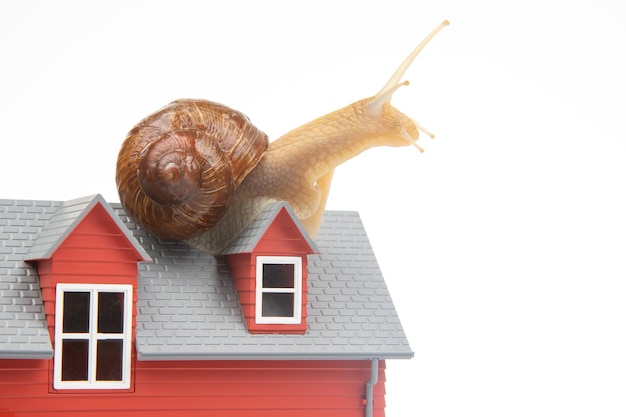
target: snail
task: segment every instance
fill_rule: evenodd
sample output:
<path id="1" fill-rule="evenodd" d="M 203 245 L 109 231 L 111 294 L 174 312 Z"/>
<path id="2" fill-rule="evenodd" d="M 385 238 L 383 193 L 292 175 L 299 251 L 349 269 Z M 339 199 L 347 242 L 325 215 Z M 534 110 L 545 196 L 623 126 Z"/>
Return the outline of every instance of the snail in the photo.
<path id="1" fill-rule="evenodd" d="M 244 114 L 221 104 L 199 99 L 177 100 L 145 118 L 132 128 L 121 147 L 117 162 L 116 181 L 121 202 L 128 215 L 146 230 L 163 239 L 184 240 L 211 253 L 218 254 L 272 201 L 287 201 L 309 235 L 314 239 L 320 225 L 335 167 L 370 148 L 378 146 L 415 146 L 420 152 L 424 151 L 417 143 L 420 131 L 434 139 L 433 134 L 392 106 L 390 101 L 395 91 L 409 82 L 401 79 L 413 60 L 439 30 L 449 24 L 445 20 L 427 36 L 409 55 L 379 92 L 375 96 L 357 101 L 291 131 L 269 144 L 267 136 L 252 124 Z"/>

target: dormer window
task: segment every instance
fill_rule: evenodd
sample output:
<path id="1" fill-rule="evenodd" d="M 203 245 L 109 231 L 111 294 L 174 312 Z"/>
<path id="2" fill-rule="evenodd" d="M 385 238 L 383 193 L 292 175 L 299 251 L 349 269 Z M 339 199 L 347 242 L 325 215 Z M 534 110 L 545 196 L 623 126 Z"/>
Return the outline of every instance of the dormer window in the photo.
<path id="1" fill-rule="evenodd" d="M 301 323 L 302 299 L 302 259 L 298 257 L 264 256 L 257 256 L 256 261 L 256 315 L 255 322 L 259 324 L 297 324 Z"/>
<path id="2" fill-rule="evenodd" d="M 131 328 L 132 312 L 132 285 L 123 285 L 58 284 L 56 301 L 54 377 L 54 388 L 59 389 L 126 389 L 130 387 Z"/>

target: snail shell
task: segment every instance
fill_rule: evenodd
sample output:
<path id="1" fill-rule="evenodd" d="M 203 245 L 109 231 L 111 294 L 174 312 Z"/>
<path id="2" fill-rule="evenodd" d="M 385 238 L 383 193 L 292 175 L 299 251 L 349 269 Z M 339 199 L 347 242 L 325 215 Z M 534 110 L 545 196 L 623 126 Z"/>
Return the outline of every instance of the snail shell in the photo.
<path id="1" fill-rule="evenodd" d="M 267 149 L 268 143 L 267 135 L 254 126 L 244 114 L 221 104 L 204 100 L 186 99 L 175 101 L 143 119 L 128 134 L 121 148 L 117 162 L 116 181 L 121 202 L 129 216 L 147 230 L 164 239 L 179 240 L 191 238 L 212 228 L 223 216 L 230 203 L 234 190 L 257 164 Z"/>

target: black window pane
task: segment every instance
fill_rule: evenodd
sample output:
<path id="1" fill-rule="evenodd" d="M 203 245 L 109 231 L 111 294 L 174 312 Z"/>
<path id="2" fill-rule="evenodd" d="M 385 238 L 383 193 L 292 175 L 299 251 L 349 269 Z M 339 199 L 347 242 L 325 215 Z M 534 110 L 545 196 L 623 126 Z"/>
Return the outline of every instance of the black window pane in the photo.
<path id="1" fill-rule="evenodd" d="M 263 288 L 294 288 L 294 264 L 263 264 Z"/>
<path id="2" fill-rule="evenodd" d="M 89 328 L 90 292 L 64 292 L 63 333 L 89 333 Z"/>
<path id="3" fill-rule="evenodd" d="M 262 317 L 294 317 L 294 294 L 290 293 L 264 293 L 262 301 Z"/>
<path id="4" fill-rule="evenodd" d="M 98 333 L 123 333 L 124 301 L 124 292 L 100 292 L 98 295 Z"/>
<path id="5" fill-rule="evenodd" d="M 61 380 L 66 381 L 86 381 L 88 378 L 88 354 L 89 344 L 88 340 L 66 340 L 63 341 Z"/>
<path id="6" fill-rule="evenodd" d="M 96 371 L 96 380 L 101 381 L 122 381 L 122 364 L 123 340 L 100 340 L 98 341 Z"/>

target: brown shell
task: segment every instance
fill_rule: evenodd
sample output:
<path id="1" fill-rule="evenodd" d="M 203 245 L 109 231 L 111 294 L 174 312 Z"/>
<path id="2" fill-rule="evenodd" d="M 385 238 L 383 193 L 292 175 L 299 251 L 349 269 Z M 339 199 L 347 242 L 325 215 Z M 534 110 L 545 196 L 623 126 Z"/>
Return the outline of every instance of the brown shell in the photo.
<path id="1" fill-rule="evenodd" d="M 256 165 L 267 148 L 268 142 L 267 135 L 255 127 L 244 114 L 221 104 L 203 100 L 184 99 L 173 102 L 142 120 L 130 131 L 121 148 L 117 162 L 116 181 L 121 202 L 128 215 L 145 229 L 164 239 L 179 240 L 190 238 L 209 230 L 224 214 L 232 197 L 233 190 Z"/>

